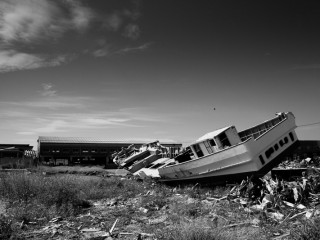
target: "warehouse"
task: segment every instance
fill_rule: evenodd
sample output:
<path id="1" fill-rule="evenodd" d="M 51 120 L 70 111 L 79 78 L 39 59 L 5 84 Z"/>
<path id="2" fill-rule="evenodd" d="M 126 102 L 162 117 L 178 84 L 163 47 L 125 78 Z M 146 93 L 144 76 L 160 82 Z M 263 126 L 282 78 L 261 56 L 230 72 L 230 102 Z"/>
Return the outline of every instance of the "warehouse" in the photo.
<path id="1" fill-rule="evenodd" d="M 39 136 L 38 141 L 38 147 L 39 159 L 43 164 L 54 165 L 73 165 L 77 164 L 86 165 L 106 165 L 106 167 L 111 168 L 117 166 L 112 162 L 111 155 L 114 151 L 119 151 L 123 147 L 127 147 L 133 143 L 137 148 L 146 143 L 142 141 L 128 139 L 124 140 L 118 140 L 83 137 L 59 137 Z M 171 156 L 177 154 L 182 146 L 180 143 L 168 142 L 161 142 L 162 145 L 168 148 Z"/>

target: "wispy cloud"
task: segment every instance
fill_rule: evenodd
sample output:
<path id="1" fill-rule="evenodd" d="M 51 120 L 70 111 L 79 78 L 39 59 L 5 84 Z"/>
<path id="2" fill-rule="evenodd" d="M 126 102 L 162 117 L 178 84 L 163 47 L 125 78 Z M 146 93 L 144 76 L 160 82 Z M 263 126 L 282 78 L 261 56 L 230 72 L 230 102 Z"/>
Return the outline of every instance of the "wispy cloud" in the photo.
<path id="1" fill-rule="evenodd" d="M 80 53 L 89 53 L 96 57 L 112 56 L 118 49 L 124 47 L 119 46 L 124 42 L 136 40 L 140 37 L 140 28 L 137 21 L 140 16 L 140 1 L 131 1 L 131 7 L 127 6 L 120 10 L 115 10 L 103 13 L 96 11 L 90 7 L 91 3 L 83 4 L 83 1 L 73 0 L 0 0 L 0 73 L 12 71 L 36 69 L 44 67 L 52 67 L 64 64 L 80 56 Z M 77 34 L 90 34 L 90 37 L 85 37 L 83 41 L 79 41 L 79 46 L 74 46 L 75 50 L 66 49 L 63 41 L 70 41 L 70 36 L 75 37 Z M 93 47 L 92 40 L 94 33 L 99 38 L 103 37 L 105 39 L 103 44 L 99 44 L 98 47 Z M 114 35 L 122 41 L 115 41 L 114 36 L 111 41 L 105 33 Z M 85 45 L 80 47 L 80 42 Z M 55 48 L 51 47 L 54 42 Z M 89 49 L 84 52 L 83 49 Z M 111 46 L 114 46 L 112 51 Z"/>
<path id="2" fill-rule="evenodd" d="M 139 38 L 140 34 L 140 29 L 138 25 L 136 24 L 131 23 L 127 25 L 124 30 L 123 35 L 128 38 L 135 40 Z"/>
<path id="3" fill-rule="evenodd" d="M 123 23 L 124 21 L 123 14 L 118 12 L 114 12 L 114 13 L 108 15 L 103 22 L 103 27 L 107 29 L 107 30 L 114 31 L 118 31 Z"/>
<path id="4" fill-rule="evenodd" d="M 0 50 L 0 72 L 7 72 L 11 71 L 20 70 L 35 69 L 43 67 L 49 67 L 58 66 L 68 61 L 69 57 L 68 59 L 66 56 L 41 56 L 41 55 L 18 52 L 14 50 Z"/>
<path id="5" fill-rule="evenodd" d="M 95 57 L 104 57 L 111 54 L 110 51 L 109 46 L 104 46 L 106 47 L 103 47 L 94 51 L 93 54 Z"/>
<path id="6" fill-rule="evenodd" d="M 18 41 L 29 42 L 39 40 L 45 38 L 60 37 L 65 32 L 70 29 L 83 30 L 88 27 L 90 22 L 93 18 L 94 14 L 90 9 L 83 6 L 78 2 L 73 0 L 63 1 L 37 0 L 2 0 L 0 4 L 0 10 L 1 14 L 0 23 L 0 38 L 7 43 L 11 43 L 14 41 Z M 66 9 L 69 11 L 62 11 Z"/>
<path id="7" fill-rule="evenodd" d="M 43 83 L 42 86 L 43 90 L 42 88 L 41 95 L 47 97 L 51 97 L 56 96 L 56 93 L 57 91 L 53 89 L 53 85 L 50 83 Z"/>
<path id="8" fill-rule="evenodd" d="M 73 58 L 73 55 L 56 53 L 52 54 L 41 51 L 36 47 L 40 44 L 45 44 L 48 40 L 53 41 L 60 38 L 65 32 L 70 31 L 83 32 L 88 28 L 95 16 L 92 10 L 81 5 L 80 2 L 71 0 L 59 0 L 55 1 L 45 0 L 1 0 L 0 5 L 0 72 L 4 72 L 20 70 L 35 69 L 43 67 L 47 67 L 58 66 L 67 62 Z"/>
<path id="9" fill-rule="evenodd" d="M 64 96 L 56 90 L 53 84 L 49 83 L 43 83 L 41 91 L 38 91 L 38 96 L 33 97 L 32 101 L 28 100 L 22 101 L 0 101 L 0 114 L 1 124 L 0 129 L 15 129 L 17 134 L 22 135 L 35 135 L 57 133 L 67 133 L 88 130 L 100 130 L 113 128 L 134 128 L 147 127 L 156 122 L 163 123 L 168 120 L 161 114 L 154 112 L 152 108 L 143 108 L 139 107 L 133 108 L 107 108 L 105 103 L 110 100 L 105 97 Z"/>
<path id="10" fill-rule="evenodd" d="M 125 54 L 133 52 L 144 51 L 148 49 L 153 43 L 146 43 L 144 44 L 139 46 L 133 47 L 128 47 L 121 49 L 117 51 L 116 50 L 116 54 Z"/>
<path id="11" fill-rule="evenodd" d="M 123 55 L 132 53 L 145 51 L 150 48 L 150 46 L 154 43 L 146 43 L 141 45 L 132 47 L 127 47 L 119 49 L 114 49 L 109 45 L 102 46 L 102 47 L 96 50 L 91 54 L 96 57 L 101 57 L 117 55 Z"/>

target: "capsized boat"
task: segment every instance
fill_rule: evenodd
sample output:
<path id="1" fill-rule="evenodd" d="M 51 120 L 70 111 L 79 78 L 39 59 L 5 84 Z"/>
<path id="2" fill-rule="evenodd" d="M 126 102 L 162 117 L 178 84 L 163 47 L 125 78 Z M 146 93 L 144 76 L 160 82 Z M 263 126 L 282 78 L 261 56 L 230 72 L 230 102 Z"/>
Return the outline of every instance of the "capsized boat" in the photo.
<path id="1" fill-rule="evenodd" d="M 157 150 L 150 155 L 140 160 L 133 163 L 128 169 L 131 173 L 134 173 L 142 168 L 148 167 L 151 164 L 155 161 L 162 157 L 161 151 Z"/>
<path id="2" fill-rule="evenodd" d="M 262 123 L 245 130 L 238 132 L 234 126 L 228 126 L 206 134 L 187 147 L 186 150 L 174 158 L 174 164 L 165 165 L 151 171 L 147 170 L 143 173 L 144 169 L 141 170 L 139 175 L 143 175 L 159 179 L 164 182 L 186 182 L 190 181 L 203 182 L 211 184 L 236 181 L 252 175 L 263 176 L 279 163 L 287 151 L 298 146 L 298 139 L 295 130 L 296 127 L 294 115 L 290 112 L 277 113 L 275 117 Z"/>
<path id="3" fill-rule="evenodd" d="M 133 146 L 135 145 L 130 145 L 127 149 L 123 149 L 119 152 L 113 155 L 113 162 L 117 164 L 119 167 L 128 169 L 129 171 L 133 173 L 141 169 L 141 168 L 149 166 L 150 164 L 163 156 L 163 154 L 167 152 L 167 149 L 160 144 L 159 141 L 155 141 L 150 143 L 144 144 L 138 149 Z"/>

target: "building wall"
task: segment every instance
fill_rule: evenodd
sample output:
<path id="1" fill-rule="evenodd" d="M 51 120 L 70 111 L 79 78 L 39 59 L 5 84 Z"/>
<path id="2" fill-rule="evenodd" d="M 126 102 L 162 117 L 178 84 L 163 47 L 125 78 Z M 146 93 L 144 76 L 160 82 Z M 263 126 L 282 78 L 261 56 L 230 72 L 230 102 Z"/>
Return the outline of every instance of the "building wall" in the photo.
<path id="1" fill-rule="evenodd" d="M 105 165 L 110 168 L 116 167 L 116 165 L 112 162 L 111 155 L 114 151 L 119 151 L 123 147 L 127 147 L 132 144 L 126 143 L 41 143 L 40 141 L 39 146 L 39 156 L 40 160 L 43 164 L 54 165 L 74 165 L 78 164 L 87 165 Z M 180 149 L 183 144 L 161 144 L 167 147 L 171 147 L 171 152 L 174 153 L 176 149 Z M 134 144 L 138 149 L 142 144 Z"/>

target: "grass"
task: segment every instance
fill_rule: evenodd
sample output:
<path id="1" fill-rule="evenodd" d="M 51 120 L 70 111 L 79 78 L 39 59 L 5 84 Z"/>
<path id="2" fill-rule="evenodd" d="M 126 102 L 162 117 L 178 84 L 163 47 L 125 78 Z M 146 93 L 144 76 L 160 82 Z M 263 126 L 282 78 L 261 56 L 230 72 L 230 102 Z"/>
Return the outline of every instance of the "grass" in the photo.
<path id="1" fill-rule="evenodd" d="M 11 225 L 11 221 L 6 217 L 2 215 L 0 215 L 0 239 L 8 239 L 12 236 L 13 232 L 12 226 Z"/>
<path id="2" fill-rule="evenodd" d="M 135 222 L 139 225 L 143 232 L 153 234 L 155 239 L 182 240 L 206 240 L 253 239 L 257 240 L 268 239 L 272 237 L 271 233 L 280 230 L 279 224 L 267 221 L 259 216 L 246 213 L 240 204 L 232 201 L 207 201 L 206 197 L 213 197 L 218 198 L 223 196 L 231 189 L 227 187 L 205 188 L 198 186 L 170 187 L 152 182 L 140 182 L 133 180 L 116 177 L 104 177 L 67 174 L 44 175 L 36 171 L 30 174 L 18 173 L 3 174 L 0 178 L 0 201 L 6 202 L 6 210 L 3 216 L 0 216 L 0 239 L 9 239 L 24 230 L 23 226 L 30 226 L 31 222 L 37 226 L 42 226 L 55 217 L 72 218 L 86 212 L 93 202 L 102 202 L 114 199 L 125 204 L 104 209 L 108 211 L 105 217 L 101 216 L 109 230 L 115 220 L 119 218 L 119 225 L 124 227 Z M 290 229 L 290 239 L 320 239 L 320 218 L 313 221 L 306 221 L 302 223 L 302 227 L 296 226 L 286 226 L 286 230 Z M 251 226 L 237 226 L 237 223 L 252 220 L 256 218 L 260 220 L 259 229 Z M 146 224 L 144 219 L 157 219 L 164 215 L 168 216 L 166 220 L 155 225 Z M 139 211 L 146 208 L 146 212 Z"/>
<path id="3" fill-rule="evenodd" d="M 200 226 L 195 223 L 188 223 L 186 224 L 178 224 L 174 226 L 170 229 L 167 229 L 163 231 L 157 233 L 157 239 L 162 240 L 230 240 L 234 238 L 229 237 L 227 233 L 224 231 L 218 229 L 210 228 L 205 228 L 202 226 Z"/>
<path id="4" fill-rule="evenodd" d="M 320 218 L 316 218 L 312 220 L 307 220 L 300 222 L 302 223 L 295 227 L 293 227 L 291 228 L 290 237 L 294 240 L 316 240 L 320 239 Z"/>

